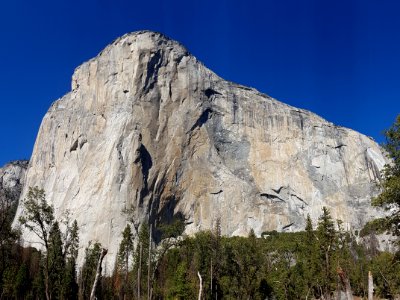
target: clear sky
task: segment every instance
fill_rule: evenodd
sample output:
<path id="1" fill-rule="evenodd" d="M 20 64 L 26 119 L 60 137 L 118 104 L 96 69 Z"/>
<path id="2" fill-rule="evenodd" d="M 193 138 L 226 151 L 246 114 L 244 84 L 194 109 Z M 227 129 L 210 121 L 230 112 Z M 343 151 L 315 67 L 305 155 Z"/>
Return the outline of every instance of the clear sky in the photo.
<path id="1" fill-rule="evenodd" d="M 335 124 L 355 129 L 382 142 L 381 132 L 392 124 L 400 109 L 400 0 L 261 0 L 257 1 L 247 0 L 186 0 L 182 1 L 142 0 L 2 0 L 0 4 L 0 86 L 1 96 L 0 119 L 1 125 L 0 165 L 12 160 L 30 157 L 40 123 L 50 104 L 69 90 L 71 76 L 75 67 L 94 56 L 114 39 L 128 32 L 146 29 L 161 32 L 183 44 L 209 68 L 225 79 L 253 87 L 283 102 L 313 111 Z"/>

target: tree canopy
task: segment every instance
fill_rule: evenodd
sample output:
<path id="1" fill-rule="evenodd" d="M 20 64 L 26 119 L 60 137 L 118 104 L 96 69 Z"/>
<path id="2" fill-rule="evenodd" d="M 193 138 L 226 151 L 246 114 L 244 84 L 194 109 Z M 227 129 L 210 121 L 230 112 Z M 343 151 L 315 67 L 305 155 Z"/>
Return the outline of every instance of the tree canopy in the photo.
<path id="1" fill-rule="evenodd" d="M 400 220 L 400 115 L 398 115 L 395 122 L 388 130 L 384 131 L 386 142 L 382 145 L 387 152 L 387 156 L 392 161 L 384 167 L 383 174 L 383 179 L 380 185 L 382 191 L 380 195 L 373 199 L 372 205 L 382 207 L 390 212 L 388 216 L 384 218 L 378 219 L 373 222 L 374 227 L 381 230 L 387 230 L 391 232 L 396 236 L 400 237 L 400 226 L 399 228 Z"/>

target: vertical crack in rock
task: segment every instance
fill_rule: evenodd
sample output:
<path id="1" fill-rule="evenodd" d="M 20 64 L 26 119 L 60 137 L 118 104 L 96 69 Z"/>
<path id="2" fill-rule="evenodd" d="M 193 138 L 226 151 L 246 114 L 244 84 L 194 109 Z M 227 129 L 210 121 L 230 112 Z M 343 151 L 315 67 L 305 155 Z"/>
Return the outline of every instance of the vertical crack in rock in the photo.
<path id="1" fill-rule="evenodd" d="M 237 115 L 239 107 L 237 100 L 236 95 L 232 94 L 232 109 L 233 119 L 232 123 L 235 124 L 239 123 L 238 122 L 237 119 Z"/>
<path id="2" fill-rule="evenodd" d="M 76 139 L 70 148 L 70 152 L 72 152 L 76 150 L 77 150 L 78 146 L 78 141 L 79 143 L 78 139 Z"/>
<path id="3" fill-rule="evenodd" d="M 122 152 L 124 137 L 121 136 L 116 146 L 117 153 L 118 157 L 119 169 L 118 180 L 118 184 L 121 185 L 121 184 L 124 180 L 126 175 L 126 167 L 127 167 L 126 163 L 122 154 Z"/>
<path id="4" fill-rule="evenodd" d="M 371 182 L 381 182 L 382 177 L 378 167 L 375 161 L 372 156 L 369 152 L 368 149 L 366 149 L 364 154 L 366 165 L 368 170 L 368 174 Z"/>
<path id="5" fill-rule="evenodd" d="M 162 61 L 162 51 L 160 50 L 152 54 L 152 55 L 147 65 L 147 69 L 144 87 L 144 91 L 148 91 L 152 89 L 156 83 L 157 82 L 158 74 L 158 70 L 161 65 Z"/>
<path id="6" fill-rule="evenodd" d="M 144 187 L 142 190 L 141 196 L 142 200 L 149 192 L 148 185 L 148 180 L 149 172 L 153 165 L 152 158 L 146 147 L 142 144 L 141 143 L 140 149 L 139 147 L 141 166 L 142 166 L 142 171 L 143 177 Z"/>

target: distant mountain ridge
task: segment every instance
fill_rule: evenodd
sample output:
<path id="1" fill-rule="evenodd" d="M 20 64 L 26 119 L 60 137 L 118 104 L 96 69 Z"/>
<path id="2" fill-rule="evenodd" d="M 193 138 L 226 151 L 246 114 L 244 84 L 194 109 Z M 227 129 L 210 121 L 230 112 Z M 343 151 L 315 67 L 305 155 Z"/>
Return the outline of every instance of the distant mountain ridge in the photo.
<path id="1" fill-rule="evenodd" d="M 53 103 L 42 122 L 27 172 L 26 181 L 20 199 L 24 199 L 30 186 L 43 187 L 59 218 L 69 209 L 71 218 L 79 221 L 81 249 L 91 240 L 101 242 L 109 251 L 106 262 L 108 273 L 112 269 L 123 229 L 132 218 L 136 229 L 145 221 L 156 225 L 171 221 L 176 214 L 184 216 L 186 234 L 213 228 L 219 219 L 223 235 L 247 235 L 252 228 L 259 237 L 265 230 L 303 230 L 307 213 L 315 222 L 324 206 L 330 209 L 334 218 L 341 219 L 347 229 L 360 229 L 362 225 L 380 212 L 370 206 L 370 197 L 378 193 L 376 185 L 386 160 L 379 146 L 373 140 L 355 131 L 337 126 L 308 111 L 289 106 L 257 91 L 222 79 L 203 65 L 180 44 L 158 33 L 143 31 L 125 35 L 106 47 L 99 55 L 78 67 L 74 72 L 71 91 Z M 23 240 L 28 244 L 36 241 L 33 233 L 23 232 Z M 16 218 L 24 212 L 20 204 Z M 133 212 L 128 216 L 122 212 L 127 209 Z"/>

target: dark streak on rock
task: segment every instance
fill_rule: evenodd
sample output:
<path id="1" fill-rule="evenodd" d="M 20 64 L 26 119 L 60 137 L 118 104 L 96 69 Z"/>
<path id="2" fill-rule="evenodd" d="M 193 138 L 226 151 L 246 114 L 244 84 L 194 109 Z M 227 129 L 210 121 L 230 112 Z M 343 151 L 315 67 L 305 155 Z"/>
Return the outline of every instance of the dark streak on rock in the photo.
<path id="1" fill-rule="evenodd" d="M 284 230 L 292 226 L 294 223 L 291 223 L 282 227 L 282 230 Z"/>
<path id="2" fill-rule="evenodd" d="M 285 202 L 285 200 L 278 196 L 267 193 L 260 193 L 260 196 L 263 197 L 264 197 L 269 200 L 276 200 L 281 202 Z"/>
<path id="3" fill-rule="evenodd" d="M 76 140 L 75 141 L 70 148 L 70 152 L 72 152 L 76 150 L 78 146 L 78 139 Z"/>
<path id="4" fill-rule="evenodd" d="M 223 192 L 222 188 L 221 190 L 220 190 L 216 192 L 210 192 L 210 194 L 215 195 L 219 194 Z"/>
<path id="5" fill-rule="evenodd" d="M 204 91 L 204 92 L 207 97 L 208 98 L 209 98 L 214 95 L 222 95 L 222 94 L 218 92 L 211 88 L 209 88 Z"/>
<path id="6" fill-rule="evenodd" d="M 211 108 L 207 108 L 207 109 L 203 111 L 203 112 L 193 126 L 191 127 L 190 132 L 197 128 L 201 128 L 212 116 L 213 112 Z"/>

